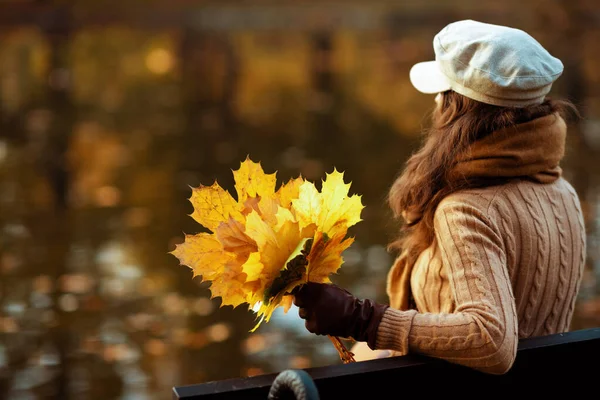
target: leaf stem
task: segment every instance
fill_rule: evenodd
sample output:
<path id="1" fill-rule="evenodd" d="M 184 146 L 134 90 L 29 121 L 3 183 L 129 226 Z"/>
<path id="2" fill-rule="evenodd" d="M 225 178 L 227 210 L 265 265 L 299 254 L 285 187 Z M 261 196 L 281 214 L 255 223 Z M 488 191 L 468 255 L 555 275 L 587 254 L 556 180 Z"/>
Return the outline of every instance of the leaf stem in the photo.
<path id="1" fill-rule="evenodd" d="M 329 338 L 332 342 L 339 354 L 340 358 L 344 364 L 355 362 L 354 355 L 355 354 L 350 351 L 349 351 L 338 337 L 328 335 Z"/>

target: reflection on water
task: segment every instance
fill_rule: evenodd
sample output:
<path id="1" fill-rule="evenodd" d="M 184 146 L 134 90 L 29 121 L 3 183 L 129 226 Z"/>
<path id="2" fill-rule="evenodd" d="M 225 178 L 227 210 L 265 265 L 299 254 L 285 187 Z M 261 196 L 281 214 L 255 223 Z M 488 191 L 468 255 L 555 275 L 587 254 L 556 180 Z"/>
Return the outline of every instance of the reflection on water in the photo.
<path id="1" fill-rule="evenodd" d="M 335 167 L 352 181 L 352 192 L 363 195 L 363 221 L 350 229 L 357 241 L 345 253 L 345 263 L 334 281 L 360 296 L 385 301 L 385 275 L 393 257 L 384 247 L 396 231 L 384 201 L 387 188 L 418 141 L 433 99 L 415 92 L 407 81 L 409 66 L 432 56 L 431 39 L 440 27 L 456 17 L 428 11 L 367 7 L 372 12 L 330 19 L 331 29 L 317 28 L 301 11 L 294 20 L 294 29 L 272 31 L 259 26 L 268 23 L 269 8 L 220 20 L 219 31 L 178 23 L 185 13 L 136 25 L 112 16 L 102 19 L 86 7 L 0 16 L 0 392 L 11 399 L 58 398 L 125 399 L 165 398 L 172 386 L 339 363 L 337 352 L 327 338 L 308 335 L 294 307 L 285 315 L 280 308 L 269 322 L 250 335 L 254 315 L 242 307 L 220 307 L 206 286 L 167 253 L 183 240 L 183 233 L 197 233 L 202 228 L 190 218 L 190 186 L 218 183 L 233 190 L 231 171 L 249 154 L 269 172 L 276 171 L 279 183 L 300 175 L 317 182 Z M 600 268 L 598 267 L 598 116 L 600 115 L 600 60 L 595 52 L 583 52 L 600 38 L 598 26 L 573 28 L 577 18 L 571 11 L 550 2 L 545 13 L 524 14 L 519 23 L 539 36 L 568 65 L 554 92 L 584 104 L 586 122 L 572 130 L 564 170 L 582 196 L 589 235 L 588 262 L 573 329 L 600 325 Z M 490 21 L 508 23 L 500 5 L 478 11 Z M 569 19 L 552 32 L 542 32 L 543 22 L 561 16 Z M 46 12 L 47 21 L 55 21 L 38 27 L 25 16 Z M 408 23 L 410 14 L 423 24 Z"/>

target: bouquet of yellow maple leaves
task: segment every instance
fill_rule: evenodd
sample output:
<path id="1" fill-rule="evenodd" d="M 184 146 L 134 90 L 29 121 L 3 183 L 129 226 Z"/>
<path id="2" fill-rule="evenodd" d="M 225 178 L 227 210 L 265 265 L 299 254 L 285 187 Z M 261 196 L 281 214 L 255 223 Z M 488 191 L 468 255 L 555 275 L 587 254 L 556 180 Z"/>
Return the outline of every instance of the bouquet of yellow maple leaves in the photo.
<path id="1" fill-rule="evenodd" d="M 211 186 L 200 186 L 192 189 L 190 200 L 194 208 L 192 218 L 212 232 L 185 236 L 185 240 L 171 252 L 180 262 L 193 270 L 193 277 L 201 276 L 202 281 L 210 281 L 211 298 L 222 297 L 221 306 L 248 304 L 249 309 L 257 313 L 257 323 L 251 331 L 255 331 L 263 321 L 268 322 L 275 309 L 281 305 L 287 313 L 292 303 L 291 290 L 307 282 L 330 283 L 330 275 L 338 270 L 343 263 L 342 252 L 350 246 L 354 239 L 346 236 L 348 228 L 361 220 L 362 203 L 359 195 L 348 196 L 350 185 L 343 182 L 343 174 L 335 170 L 326 176 L 320 191 L 310 182 L 300 177 L 290 180 L 276 189 L 276 173 L 265 174 L 260 163 L 256 163 L 247 158 L 233 174 L 238 200 L 216 182 Z M 353 361 L 352 356 L 337 338 L 331 338 L 344 362 Z"/>

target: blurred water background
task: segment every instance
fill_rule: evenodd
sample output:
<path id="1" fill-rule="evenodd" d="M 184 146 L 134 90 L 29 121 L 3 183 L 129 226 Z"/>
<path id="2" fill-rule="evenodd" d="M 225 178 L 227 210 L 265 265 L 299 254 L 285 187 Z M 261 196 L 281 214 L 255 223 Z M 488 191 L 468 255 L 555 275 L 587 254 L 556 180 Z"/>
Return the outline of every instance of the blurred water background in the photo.
<path id="1" fill-rule="evenodd" d="M 600 6 L 597 0 L 465 1 L 244 1 L 135 0 L 116 3 L 102 0 L 88 1 L 0 0 L 0 399 L 165 399 L 173 386 L 341 363 L 329 339 L 308 334 L 293 308 L 288 315 L 278 312 L 271 322 L 249 335 L 255 317 L 244 308 L 219 307 L 219 299 L 209 300 L 209 290 L 169 253 L 186 233 L 198 233 L 202 228 L 191 218 L 190 187 L 217 182 L 232 191 L 232 172 L 248 154 L 281 182 L 301 174 L 317 183 L 336 167 L 352 182 L 351 192 L 363 195 L 363 221 L 350 230 L 356 241 L 345 254 L 345 264 L 333 279 L 357 295 L 385 301 L 385 277 L 393 257 L 385 248 L 397 231 L 384 200 L 389 186 L 420 139 L 419 132 L 428 125 L 434 97 L 415 92 L 407 77 L 413 63 L 433 59 L 432 37 L 450 21 L 470 19 L 513 26 L 528 31 L 565 64 L 565 73 L 556 83 L 551 94 L 575 101 L 586 119 L 571 128 L 563 169 L 582 199 L 588 233 L 588 261 L 571 329 L 600 326 L 600 269 L 598 247 L 600 199 Z"/>

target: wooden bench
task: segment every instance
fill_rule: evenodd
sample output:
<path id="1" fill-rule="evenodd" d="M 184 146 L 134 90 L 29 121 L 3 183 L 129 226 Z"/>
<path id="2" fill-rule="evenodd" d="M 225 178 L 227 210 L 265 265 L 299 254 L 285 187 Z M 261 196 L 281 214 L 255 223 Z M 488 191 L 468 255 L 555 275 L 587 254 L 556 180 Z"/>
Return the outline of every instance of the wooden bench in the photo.
<path id="1" fill-rule="evenodd" d="M 519 400 L 526 393 L 536 395 L 533 400 L 552 394 L 551 398 L 562 397 L 565 390 L 570 398 L 583 397 L 600 398 L 600 327 L 566 333 L 520 340 L 516 361 L 510 371 L 502 375 L 489 375 L 441 360 L 415 355 L 304 369 L 313 380 L 319 392 L 320 399 L 363 399 L 423 397 L 428 398 L 432 395 L 443 395 L 452 398 L 474 398 L 483 399 L 512 394 Z M 271 385 L 278 374 L 267 374 L 253 377 L 223 380 L 173 388 L 173 399 L 197 400 L 220 399 L 267 399 Z"/>

